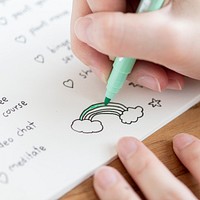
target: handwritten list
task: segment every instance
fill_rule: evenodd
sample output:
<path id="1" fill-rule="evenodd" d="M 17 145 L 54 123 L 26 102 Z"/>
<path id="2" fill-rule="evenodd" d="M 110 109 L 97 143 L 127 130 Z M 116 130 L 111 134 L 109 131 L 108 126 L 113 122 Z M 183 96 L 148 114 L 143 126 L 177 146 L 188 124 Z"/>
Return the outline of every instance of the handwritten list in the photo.
<path id="1" fill-rule="evenodd" d="M 116 156 L 115 145 L 118 139 L 126 135 L 134 136 L 141 140 L 145 138 L 196 103 L 200 100 L 200 82 L 193 80 L 187 79 L 185 89 L 179 92 L 169 91 L 158 93 L 151 91 L 131 82 L 127 82 L 123 89 L 113 102 L 107 107 L 102 104 L 106 86 L 96 78 L 90 69 L 85 66 L 76 59 L 71 50 L 69 30 L 72 0 L 60 0 L 59 2 L 51 0 L 17 0 L 0 0 L 0 80 L 0 190 L 0 198 L 8 200 L 13 199 L 17 200 L 30 199 L 45 200 L 58 198 L 67 192 L 93 173 L 96 168 L 108 162 Z"/>

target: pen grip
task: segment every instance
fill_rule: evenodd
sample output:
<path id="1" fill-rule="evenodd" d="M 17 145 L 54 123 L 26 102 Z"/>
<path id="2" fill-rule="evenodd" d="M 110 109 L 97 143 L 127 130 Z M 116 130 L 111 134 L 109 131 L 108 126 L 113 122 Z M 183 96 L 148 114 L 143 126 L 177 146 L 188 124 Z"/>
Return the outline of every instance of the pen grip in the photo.
<path id="1" fill-rule="evenodd" d="M 109 77 L 107 85 L 106 94 L 106 99 L 107 99 L 111 100 L 119 91 L 122 87 L 127 78 L 128 74 L 131 72 L 134 65 L 136 61 L 136 59 L 132 58 L 117 57 L 114 62 L 112 71 Z M 141 0 L 137 10 L 136 12 L 139 13 L 152 11 L 157 10 L 163 5 L 164 1 L 165 0 Z M 107 105 L 107 103 L 109 101 L 105 101 Z"/>

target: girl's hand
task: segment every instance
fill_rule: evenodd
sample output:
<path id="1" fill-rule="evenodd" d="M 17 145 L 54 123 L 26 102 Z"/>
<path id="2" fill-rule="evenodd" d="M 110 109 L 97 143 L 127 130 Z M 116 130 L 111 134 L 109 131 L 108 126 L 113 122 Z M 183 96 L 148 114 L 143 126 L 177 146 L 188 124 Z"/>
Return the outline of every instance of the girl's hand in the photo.
<path id="1" fill-rule="evenodd" d="M 147 199 L 152 200 L 162 200 L 166 199 L 183 200 L 198 200 L 187 187 L 181 182 L 176 178 L 173 175 L 161 162 L 144 144 L 133 138 L 127 137 L 120 140 L 117 148 L 119 157 L 125 167 L 133 179 L 140 188 L 143 193 Z M 125 200 L 129 199 L 134 200 L 139 200 L 141 199 L 126 181 L 123 177 L 118 171 L 113 168 L 109 167 L 102 167 L 95 173 L 94 180 L 94 186 L 97 193 L 101 200 Z M 176 154 L 180 160 L 187 168 L 197 180 L 200 184 L 200 175 L 199 171 L 200 161 L 200 140 L 194 137 L 187 134 L 178 134 L 173 140 L 173 148 Z"/>
<path id="2" fill-rule="evenodd" d="M 196 79 L 200 79 L 200 58 L 199 54 L 200 50 L 200 28 L 199 24 L 200 20 L 200 0 L 170 0 L 166 1 L 163 8 L 157 11 L 146 13 L 135 14 L 132 12 L 137 6 L 139 0 L 74 0 L 71 27 L 71 36 L 72 48 L 76 56 L 92 69 L 104 82 L 106 82 L 112 67 L 112 63 L 107 56 L 132 57 L 138 59 L 138 61 L 129 77 L 129 80 L 157 91 L 161 91 L 165 89 L 170 89 L 181 90 L 184 84 L 183 76 L 188 76 Z"/>

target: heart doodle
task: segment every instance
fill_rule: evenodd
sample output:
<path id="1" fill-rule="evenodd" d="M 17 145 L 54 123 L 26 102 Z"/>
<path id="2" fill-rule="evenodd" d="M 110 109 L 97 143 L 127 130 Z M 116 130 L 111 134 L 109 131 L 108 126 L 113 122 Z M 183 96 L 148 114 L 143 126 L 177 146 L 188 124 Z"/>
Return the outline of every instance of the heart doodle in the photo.
<path id="1" fill-rule="evenodd" d="M 7 25 L 7 19 L 4 17 L 0 17 L 0 25 Z"/>
<path id="2" fill-rule="evenodd" d="M 42 55 L 38 55 L 33 59 L 37 62 L 40 63 L 44 63 L 44 56 Z"/>
<path id="3" fill-rule="evenodd" d="M 8 184 L 8 177 L 6 173 L 2 172 L 0 172 L 0 183 L 4 184 Z"/>
<path id="4" fill-rule="evenodd" d="M 74 84 L 73 80 L 69 79 L 68 80 L 63 82 L 63 85 L 66 87 L 70 88 L 74 88 Z"/>
<path id="5" fill-rule="evenodd" d="M 22 35 L 18 36 L 15 38 L 15 40 L 16 42 L 20 43 L 24 43 L 24 45 L 27 41 L 26 37 Z"/>

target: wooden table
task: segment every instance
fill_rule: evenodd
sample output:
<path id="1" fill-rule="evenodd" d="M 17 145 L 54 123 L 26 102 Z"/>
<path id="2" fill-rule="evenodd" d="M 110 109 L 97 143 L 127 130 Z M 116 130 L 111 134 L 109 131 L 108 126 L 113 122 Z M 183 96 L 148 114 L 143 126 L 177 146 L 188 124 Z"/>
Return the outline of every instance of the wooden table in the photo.
<path id="1" fill-rule="evenodd" d="M 146 139 L 145 138 L 144 142 L 157 156 L 170 170 L 174 175 L 191 189 L 196 196 L 200 199 L 200 187 L 195 179 L 191 175 L 187 170 L 179 161 L 173 152 L 172 145 L 172 137 L 178 133 L 184 132 L 189 133 L 196 136 L 200 139 L 200 103 L 199 103 L 165 126 Z M 92 177 L 91 177 L 80 185 L 61 198 L 60 200 L 97 200 L 98 198 L 93 188 L 92 183 Z M 118 169 L 138 193 L 144 199 L 141 192 L 130 177 L 125 169 L 122 165 L 118 158 L 109 165 Z"/>

